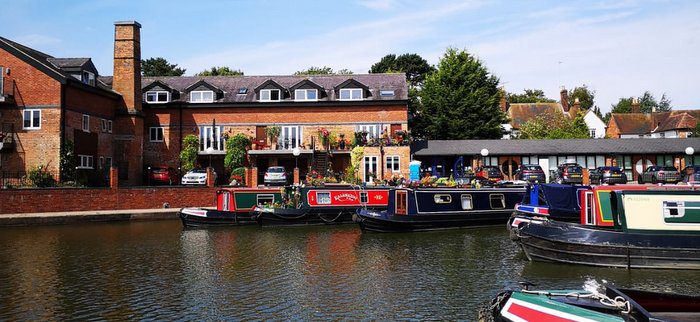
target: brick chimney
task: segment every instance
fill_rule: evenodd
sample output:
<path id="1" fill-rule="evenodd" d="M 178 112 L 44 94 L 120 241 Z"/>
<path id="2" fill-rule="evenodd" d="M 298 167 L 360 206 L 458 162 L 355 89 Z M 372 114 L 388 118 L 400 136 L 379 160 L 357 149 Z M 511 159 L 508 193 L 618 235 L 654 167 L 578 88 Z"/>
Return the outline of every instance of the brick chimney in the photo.
<path id="1" fill-rule="evenodd" d="M 126 109 L 130 113 L 140 113 L 142 109 L 141 74 L 140 33 L 141 25 L 135 21 L 116 21 L 115 26 L 114 59 L 113 82 L 112 88 L 122 95 Z"/>
<path id="2" fill-rule="evenodd" d="M 632 100 L 631 107 L 631 112 L 634 113 L 641 113 L 641 109 L 639 100 L 637 98 L 633 98 Z"/>
<path id="3" fill-rule="evenodd" d="M 507 113 L 508 111 L 508 104 L 505 90 L 502 88 L 501 87 L 500 94 L 501 92 L 501 97 L 499 103 L 500 108 L 503 113 Z"/>
<path id="4" fill-rule="evenodd" d="M 561 104 L 563 108 L 564 112 L 569 112 L 568 93 L 564 86 L 561 87 L 560 96 Z"/>
<path id="5" fill-rule="evenodd" d="M 140 31 L 141 25 L 135 21 L 117 21 L 115 25 L 114 52 L 114 67 L 112 88 L 122 96 L 121 108 L 117 111 L 114 144 L 114 159 L 119 167 L 120 177 L 125 177 L 124 185 L 138 185 L 142 183 L 143 160 L 144 122 L 142 112 L 141 69 L 140 40 Z"/>
<path id="6" fill-rule="evenodd" d="M 573 120 L 577 115 L 581 110 L 581 104 L 579 98 L 575 98 L 574 104 L 571 107 L 569 111 L 569 114 Z"/>

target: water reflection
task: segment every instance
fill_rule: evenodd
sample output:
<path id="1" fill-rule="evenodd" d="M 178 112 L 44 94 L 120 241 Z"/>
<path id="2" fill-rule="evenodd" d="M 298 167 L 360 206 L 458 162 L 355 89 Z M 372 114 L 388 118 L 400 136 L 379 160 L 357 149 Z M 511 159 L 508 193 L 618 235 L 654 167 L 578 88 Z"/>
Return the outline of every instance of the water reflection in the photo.
<path id="1" fill-rule="evenodd" d="M 502 227 L 415 234 L 363 234 L 355 226 L 292 228 L 270 228 L 248 227 L 201 230 L 182 230 L 178 221 L 153 222 L 0 229 L 0 320 L 125 319 L 193 320 L 250 319 L 404 319 L 473 320 L 475 308 L 504 288 L 515 288 L 518 281 L 529 281 L 545 288 L 578 288 L 587 279 L 612 281 L 621 286 L 700 294 L 696 272 L 636 271 L 527 262 Z"/>

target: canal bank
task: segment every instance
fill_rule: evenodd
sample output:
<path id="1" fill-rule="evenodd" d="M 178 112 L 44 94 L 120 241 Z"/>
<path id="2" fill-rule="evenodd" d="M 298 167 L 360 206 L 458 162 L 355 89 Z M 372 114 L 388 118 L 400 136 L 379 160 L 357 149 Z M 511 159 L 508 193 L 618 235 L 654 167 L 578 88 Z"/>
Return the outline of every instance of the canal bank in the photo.
<path id="1" fill-rule="evenodd" d="M 174 219 L 178 218 L 177 214 L 180 208 L 166 208 L 162 209 L 140 209 L 85 211 L 55 212 L 31 213 L 0 214 L 0 226 L 18 226 L 41 225 L 52 225 L 95 222 L 127 221 L 134 220 L 151 220 Z"/>

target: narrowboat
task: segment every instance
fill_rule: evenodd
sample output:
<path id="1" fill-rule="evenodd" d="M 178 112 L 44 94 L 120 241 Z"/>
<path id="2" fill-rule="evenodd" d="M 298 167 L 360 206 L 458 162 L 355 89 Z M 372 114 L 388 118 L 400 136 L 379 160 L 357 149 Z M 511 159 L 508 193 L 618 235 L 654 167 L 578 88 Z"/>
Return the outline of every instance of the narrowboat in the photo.
<path id="1" fill-rule="evenodd" d="M 345 185 L 329 185 L 321 186 L 287 187 L 281 203 L 262 205 L 255 208 L 253 218 L 262 226 L 287 225 L 316 225 L 352 223 L 352 216 L 358 208 L 381 210 L 387 208 L 390 188 L 382 186 L 368 187 Z"/>
<path id="2" fill-rule="evenodd" d="M 516 322 L 541 321 L 700 321 L 700 297 L 695 295 L 687 295 L 671 293 L 663 293 L 629 289 L 620 289 L 607 285 L 603 293 L 596 289 L 588 290 L 534 290 L 506 291 L 499 294 L 485 307 L 479 310 L 478 321 Z"/>
<path id="3" fill-rule="evenodd" d="M 545 216 L 551 219 L 566 221 L 578 221 L 581 208 L 580 196 L 582 191 L 587 191 L 592 188 L 589 186 L 582 186 L 558 184 L 534 184 L 527 187 L 527 191 L 522 201 L 515 206 L 515 213 L 519 215 L 528 216 Z"/>
<path id="4" fill-rule="evenodd" d="M 610 187 L 600 186 L 581 192 L 583 203 L 580 214 L 580 222 L 576 223 L 552 220 L 543 216 L 525 216 L 517 213 L 509 222 L 512 237 L 530 261 L 546 261 L 610 267 L 633 268 L 700 269 L 700 191 L 691 188 L 678 186 L 673 188 L 648 186 L 626 187 Z"/>
<path id="5" fill-rule="evenodd" d="M 481 226 L 505 223 L 512 214 L 515 204 L 523 199 L 525 191 L 525 186 L 503 186 L 499 187 L 469 188 L 395 188 L 389 192 L 389 203 L 387 211 L 381 211 L 361 208 L 353 218 L 363 231 L 382 232 L 401 232 L 424 231 L 475 226 Z"/>
<path id="6" fill-rule="evenodd" d="M 282 191 L 278 188 L 223 188 L 216 191 L 216 209 L 194 208 L 184 208 L 180 210 L 179 217 L 185 227 L 222 226 L 235 226 L 256 223 L 253 217 L 253 209 L 259 205 L 271 204 L 282 201 Z"/>

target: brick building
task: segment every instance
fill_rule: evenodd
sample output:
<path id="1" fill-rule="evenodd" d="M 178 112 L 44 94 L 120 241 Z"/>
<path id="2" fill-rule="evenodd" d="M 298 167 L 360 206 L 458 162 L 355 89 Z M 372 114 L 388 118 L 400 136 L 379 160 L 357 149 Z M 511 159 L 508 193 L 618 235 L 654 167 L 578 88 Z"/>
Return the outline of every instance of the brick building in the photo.
<path id="1" fill-rule="evenodd" d="M 141 184 L 146 166 L 164 165 L 179 169 L 182 138 L 192 133 L 200 138 L 199 165 L 214 167 L 218 174 L 224 174 L 225 138 L 241 132 L 254 139 L 254 147 L 250 152 L 251 166 L 260 170 L 260 177 L 268 166 L 281 165 L 291 170 L 297 163 L 303 176 L 309 168 L 325 174 L 327 170 L 342 172 L 350 163 L 350 147 L 357 132 L 365 133 L 370 142 L 383 137 L 382 143 L 365 147 L 358 174 L 366 180 L 372 177 L 390 177 L 395 174 L 408 175 L 409 146 L 395 142 L 399 131 L 407 131 L 407 86 L 404 74 L 204 77 L 141 77 L 140 24 L 131 22 L 115 22 L 113 76 L 101 77 L 89 58 L 56 58 L 0 37 L 0 115 L 3 146 L 0 152 L 0 172 L 20 175 L 37 166 L 44 166 L 59 178 L 61 156 L 73 142 L 77 172 L 104 173 L 111 165 L 119 167 L 120 182 L 126 185 Z M 325 145 L 319 142 L 319 129 L 328 130 L 333 142 Z M 280 127 L 280 135 L 274 140 L 267 137 L 266 130 L 270 126 Z M 296 158 L 291 151 L 298 146 L 301 154 Z M 220 175 L 220 184 L 229 181 Z M 336 144 L 342 135 L 344 144 Z"/>
<path id="2" fill-rule="evenodd" d="M 324 174 L 329 169 L 336 173 L 343 172 L 350 164 L 351 148 L 356 132 L 365 132 L 368 140 L 380 138 L 385 135 L 396 139 L 396 131 L 407 131 L 407 83 L 403 74 L 369 74 L 363 75 L 256 76 L 170 77 L 144 77 L 142 83 L 144 114 L 145 118 L 144 161 L 146 165 L 164 165 L 175 168 L 181 167 L 179 157 L 183 137 L 193 134 L 200 138 L 199 161 L 200 166 L 212 166 L 218 174 L 224 173 L 225 138 L 241 133 L 253 139 L 254 147 L 249 152 L 252 167 L 259 169 L 258 177 L 261 184 L 263 171 L 270 166 L 281 165 L 290 171 L 298 164 L 302 178 L 310 168 Z M 388 178 L 395 174 L 407 176 L 410 150 L 408 145 L 399 146 L 395 142 L 387 146 L 365 147 L 359 171 L 361 177 L 368 181 L 371 174 Z M 328 130 L 332 143 L 325 145 L 321 144 L 319 134 L 320 129 Z M 280 134 L 276 140 L 265 135 L 270 126 L 280 127 Z M 293 148 L 301 149 L 298 157 L 293 156 Z M 104 77 L 105 83 L 110 84 L 112 79 Z M 343 136 L 344 145 L 338 143 Z"/>
<path id="3" fill-rule="evenodd" d="M 611 138 L 688 138 L 696 126 L 700 116 L 700 110 L 677 110 L 661 112 L 642 113 L 639 100 L 634 99 L 631 107 L 633 112 L 629 113 L 612 113 L 608 124 L 607 135 Z"/>
<path id="4" fill-rule="evenodd" d="M 4 174 L 22 176 L 27 170 L 42 166 L 58 179 L 61 175 L 60 170 L 61 156 L 72 144 L 77 174 L 100 178 L 112 164 L 120 166 L 126 184 L 139 184 L 141 177 L 142 166 L 138 159 L 142 152 L 138 151 L 143 134 L 133 136 L 134 126 L 142 118 L 137 110 L 140 106 L 140 86 L 130 86 L 124 81 L 113 89 L 99 81 L 99 73 L 89 58 L 57 58 L 0 37 L 0 117 L 3 145 L 0 151 L 0 169 Z M 116 22 L 115 27 L 115 70 L 119 69 L 120 78 L 135 79 L 140 85 L 139 24 L 135 22 Z M 129 97 L 135 96 L 139 99 L 129 103 Z"/>

